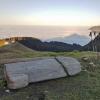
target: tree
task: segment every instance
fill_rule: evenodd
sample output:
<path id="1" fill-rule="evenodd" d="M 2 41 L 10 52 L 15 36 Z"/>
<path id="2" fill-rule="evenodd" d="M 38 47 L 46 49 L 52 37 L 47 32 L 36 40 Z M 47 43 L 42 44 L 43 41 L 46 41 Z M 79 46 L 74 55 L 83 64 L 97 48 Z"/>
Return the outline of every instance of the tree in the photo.
<path id="1" fill-rule="evenodd" d="M 94 48 L 97 53 L 98 49 L 97 51 L 97 45 L 96 40 L 97 34 L 98 33 L 94 32 L 94 47 L 96 48 Z"/>
<path id="2" fill-rule="evenodd" d="M 93 35 L 91 31 L 89 35 L 91 38 L 91 45 L 93 49 L 93 51 L 95 51 L 94 46 L 93 39 Z"/>

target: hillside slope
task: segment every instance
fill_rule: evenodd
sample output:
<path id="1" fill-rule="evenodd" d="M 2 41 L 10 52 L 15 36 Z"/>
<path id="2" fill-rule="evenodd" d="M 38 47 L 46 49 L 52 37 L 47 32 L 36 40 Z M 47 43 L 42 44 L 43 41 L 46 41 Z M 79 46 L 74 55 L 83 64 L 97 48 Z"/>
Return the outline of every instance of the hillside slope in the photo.
<path id="1" fill-rule="evenodd" d="M 12 44 L 11 44 L 1 47 L 0 48 L 0 60 L 6 58 L 4 59 L 11 58 L 17 58 L 22 57 L 22 55 L 29 52 L 29 53 L 34 51 L 32 50 L 17 42 Z"/>
<path id="2" fill-rule="evenodd" d="M 4 45 L 5 41 L 0 39 L 0 47 Z"/>
<path id="3" fill-rule="evenodd" d="M 29 48 L 23 45 L 18 42 L 15 43 L 4 46 L 0 48 L 0 52 L 4 52 L 7 51 L 5 52 L 10 51 L 12 52 L 13 51 L 21 51 L 25 52 L 30 51 L 34 51 Z"/>

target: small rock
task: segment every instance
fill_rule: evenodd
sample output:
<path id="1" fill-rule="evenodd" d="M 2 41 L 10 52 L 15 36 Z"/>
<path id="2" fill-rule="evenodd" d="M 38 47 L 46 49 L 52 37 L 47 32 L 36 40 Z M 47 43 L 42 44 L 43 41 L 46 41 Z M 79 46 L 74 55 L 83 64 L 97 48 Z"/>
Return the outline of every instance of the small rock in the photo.
<path id="1" fill-rule="evenodd" d="M 31 97 L 28 96 L 25 98 L 29 99 Z"/>
<path id="2" fill-rule="evenodd" d="M 89 65 L 93 67 L 97 67 L 96 66 L 93 62 L 90 62 Z"/>
<path id="3" fill-rule="evenodd" d="M 44 91 L 44 93 L 48 93 L 48 91 Z"/>
<path id="4" fill-rule="evenodd" d="M 89 61 L 89 58 L 85 57 L 82 57 L 82 60 L 86 62 Z"/>
<path id="5" fill-rule="evenodd" d="M 10 93 L 10 90 L 5 90 L 6 93 Z"/>
<path id="6" fill-rule="evenodd" d="M 96 65 L 92 62 L 90 62 L 89 65 L 89 70 L 91 71 L 95 71 L 96 67 Z"/>
<path id="7" fill-rule="evenodd" d="M 77 59 L 69 57 L 56 57 L 57 61 L 61 63 L 61 65 L 63 65 L 65 70 L 67 74 L 67 75 L 72 76 L 73 76 L 80 73 L 81 71 L 81 67 L 80 63 Z"/>
<path id="8" fill-rule="evenodd" d="M 87 72 L 86 68 L 85 70 L 82 71 Z"/>

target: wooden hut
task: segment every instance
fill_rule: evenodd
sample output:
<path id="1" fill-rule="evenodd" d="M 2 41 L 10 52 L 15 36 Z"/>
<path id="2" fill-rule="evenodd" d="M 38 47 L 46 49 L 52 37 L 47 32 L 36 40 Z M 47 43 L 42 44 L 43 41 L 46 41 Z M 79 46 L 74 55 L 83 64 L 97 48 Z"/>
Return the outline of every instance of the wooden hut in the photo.
<path id="1" fill-rule="evenodd" d="M 90 30 L 90 35 L 89 35 L 91 38 L 92 43 L 91 41 L 93 47 L 93 51 L 97 52 L 97 56 L 99 56 L 100 58 L 100 54 L 98 52 L 98 47 L 96 42 L 96 38 L 99 34 L 100 37 L 100 26 L 96 26 L 92 27 L 88 30 Z"/>
<path id="2" fill-rule="evenodd" d="M 100 26 L 93 26 L 95 27 L 91 27 L 89 30 L 94 33 L 95 31 L 97 34 L 100 33 Z"/>

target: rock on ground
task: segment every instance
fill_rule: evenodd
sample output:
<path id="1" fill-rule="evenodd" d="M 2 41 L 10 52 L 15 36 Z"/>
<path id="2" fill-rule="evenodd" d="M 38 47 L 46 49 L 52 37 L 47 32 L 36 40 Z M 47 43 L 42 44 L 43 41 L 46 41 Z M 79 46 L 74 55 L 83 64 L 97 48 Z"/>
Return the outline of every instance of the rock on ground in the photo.
<path id="1" fill-rule="evenodd" d="M 48 57 L 50 58 L 46 58 L 42 57 L 44 58 L 29 61 L 25 62 L 19 62 L 15 63 L 5 64 L 5 68 L 4 72 L 5 74 L 5 78 L 7 82 L 8 86 L 8 88 L 12 89 L 16 89 L 24 87 L 28 85 L 29 83 L 42 81 L 47 80 L 59 78 L 68 76 L 69 74 L 70 76 L 78 74 L 81 70 L 81 66 L 79 62 L 76 59 L 68 57 L 57 57 L 55 58 L 51 57 L 53 58 Z"/>
<path id="2" fill-rule="evenodd" d="M 66 70 L 68 75 L 71 76 L 75 75 L 81 71 L 81 66 L 79 62 L 75 59 L 70 57 L 57 57 L 58 61 L 64 66 Z"/>

